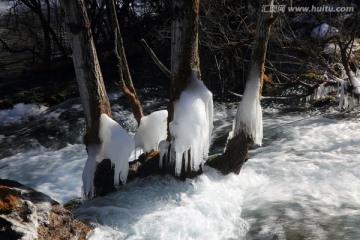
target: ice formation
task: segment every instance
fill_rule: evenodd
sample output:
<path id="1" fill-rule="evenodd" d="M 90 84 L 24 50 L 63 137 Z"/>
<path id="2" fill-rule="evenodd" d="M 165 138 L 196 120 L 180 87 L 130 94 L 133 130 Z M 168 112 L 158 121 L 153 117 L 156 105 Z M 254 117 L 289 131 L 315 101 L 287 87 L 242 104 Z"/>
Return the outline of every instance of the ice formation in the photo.
<path id="1" fill-rule="evenodd" d="M 322 38 L 334 36 L 338 34 L 339 32 L 337 28 L 329 26 L 328 24 L 324 23 L 314 28 L 311 33 L 311 37 L 313 38 L 317 38 L 322 39 Z"/>
<path id="2" fill-rule="evenodd" d="M 360 77 L 357 77 L 353 71 L 350 71 L 349 76 L 350 74 L 350 81 L 353 88 L 353 90 L 352 91 L 357 94 L 360 94 Z"/>
<path id="3" fill-rule="evenodd" d="M 171 144 L 171 159 L 175 159 L 175 174 L 180 176 L 182 165 L 183 156 L 185 160 L 185 168 L 186 170 L 189 163 L 191 170 L 197 171 L 208 155 L 213 124 L 213 105 L 212 94 L 206 87 L 202 81 L 197 78 L 195 73 L 193 72 L 189 85 L 181 94 L 179 99 L 173 103 L 174 107 L 174 119 L 169 125 L 169 129 L 172 137 L 173 137 Z M 165 140 L 159 144 L 161 155 L 162 157 L 166 154 L 169 144 Z"/>
<path id="4" fill-rule="evenodd" d="M 161 170 L 163 167 L 163 160 L 165 155 L 167 154 L 169 146 L 170 146 L 170 143 L 168 141 L 164 140 L 160 142 L 158 146 L 160 153 L 160 157 L 159 166 Z"/>
<path id="5" fill-rule="evenodd" d="M 94 192 L 94 188 L 93 183 L 95 171 L 98 163 L 97 159 L 97 155 L 98 155 L 100 151 L 98 145 L 88 145 L 87 148 L 88 157 L 84 167 L 82 175 L 83 187 L 83 191 L 86 197 L 90 197 L 92 196 Z"/>
<path id="6" fill-rule="evenodd" d="M 159 111 L 156 111 L 147 116 L 142 117 L 140 125 L 134 137 L 135 145 L 136 148 L 141 148 L 145 152 L 149 152 L 152 150 L 158 150 L 158 146 L 161 141 L 166 139 L 167 135 L 167 120 L 168 114 L 167 110 L 163 110 Z"/>
<path id="7" fill-rule="evenodd" d="M 337 88 L 332 85 L 327 86 L 326 84 L 328 84 L 325 82 L 321 84 L 320 84 L 318 88 L 314 90 L 314 94 L 313 96 L 314 100 L 318 100 L 331 93 L 337 91 Z M 340 78 L 339 80 L 341 80 Z"/>
<path id="8" fill-rule="evenodd" d="M 135 144 L 132 138 L 120 125 L 105 114 L 101 114 L 100 119 L 100 123 L 99 136 L 101 143 L 100 145 L 87 145 L 88 158 L 84 168 L 83 174 L 82 176 L 84 188 L 84 192 L 86 196 L 93 194 L 93 179 L 97 164 L 104 159 L 110 159 L 115 168 L 114 179 L 114 185 L 119 185 L 120 181 L 126 183 L 128 172 L 129 163 L 128 162 L 132 151 L 135 147 Z"/>
<path id="9" fill-rule="evenodd" d="M 346 73 L 345 69 L 342 64 L 336 63 L 333 67 L 337 66 L 341 70 L 341 74 L 340 78 L 336 77 L 331 78 L 338 83 L 337 89 L 334 85 L 328 85 L 326 81 L 318 86 L 315 90 L 313 95 L 306 98 L 306 102 L 312 99 L 316 100 L 320 99 L 329 94 L 334 92 L 338 92 L 339 100 L 339 108 L 344 109 L 352 108 L 358 104 L 358 99 L 357 97 L 360 93 L 360 72 L 358 69 L 356 72 L 350 71 L 350 80 Z M 352 87 L 352 93 L 347 92 L 350 82 Z M 329 80 L 328 74 L 324 74 L 324 79 Z"/>
<path id="10" fill-rule="evenodd" d="M 357 99 L 355 96 L 354 92 L 353 92 L 350 94 L 345 91 L 346 90 L 347 90 L 349 85 L 347 81 L 340 79 L 338 79 L 339 91 L 339 108 L 350 109 L 348 108 L 353 108 L 357 103 Z"/>
<path id="11" fill-rule="evenodd" d="M 260 145 L 262 144 L 263 132 L 262 113 L 262 109 L 260 103 L 259 88 L 260 90 L 260 73 L 250 70 L 250 74 L 248 79 L 242 100 L 239 104 L 236 115 L 233 125 L 233 130 L 229 134 L 229 140 L 241 131 L 245 131 L 251 137 L 255 144 Z"/>

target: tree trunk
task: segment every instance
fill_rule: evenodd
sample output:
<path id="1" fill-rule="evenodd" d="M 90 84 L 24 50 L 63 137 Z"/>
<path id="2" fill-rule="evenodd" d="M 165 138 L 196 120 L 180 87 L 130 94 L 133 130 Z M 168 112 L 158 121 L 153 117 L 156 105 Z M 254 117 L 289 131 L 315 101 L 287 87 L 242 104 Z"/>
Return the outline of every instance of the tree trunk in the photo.
<path id="1" fill-rule="evenodd" d="M 75 71 L 80 93 L 82 105 L 84 110 L 86 125 L 86 133 L 84 138 L 84 142 L 87 148 L 88 154 L 88 158 L 85 167 L 92 167 L 94 172 L 98 163 L 91 163 L 90 160 L 95 158 L 96 151 L 91 146 L 98 146 L 100 142 L 99 135 L 100 114 L 104 113 L 111 116 L 110 104 L 107 95 L 102 76 L 94 44 L 85 6 L 83 0 L 62 0 L 61 3 L 65 13 L 65 21 L 68 28 L 69 41 L 72 51 L 72 55 Z"/>
<path id="2" fill-rule="evenodd" d="M 116 48 L 115 51 L 117 55 L 118 63 L 119 85 L 124 94 L 128 97 L 132 111 L 139 126 L 142 116 L 143 118 L 143 111 L 136 93 L 132 80 L 130 72 L 127 61 L 121 33 L 116 12 L 114 0 L 107 0 L 107 4 L 109 15 L 110 22 L 115 33 Z"/>
<path id="3" fill-rule="evenodd" d="M 206 162 L 206 164 L 219 170 L 223 173 L 226 174 L 233 172 L 238 174 L 243 164 L 247 159 L 248 145 L 252 145 L 256 139 L 250 135 L 247 129 L 249 128 L 248 123 L 242 122 L 237 118 L 235 121 L 233 129 L 233 136 L 229 137 L 224 154 L 217 157 Z M 258 21 L 256 35 L 251 58 L 250 63 L 249 71 L 246 84 L 246 88 L 244 94 L 244 98 L 247 97 L 259 98 L 259 93 L 262 82 L 262 78 L 267 47 L 271 25 L 276 19 L 271 12 L 261 12 L 260 17 Z M 262 5 L 266 4 L 272 6 L 273 4 L 273 0 L 268 0 L 266 1 L 262 1 Z M 262 134 L 262 128 L 261 130 L 261 136 Z M 238 110 L 239 112 L 240 104 Z M 246 106 L 250 108 L 251 106 Z"/>
<path id="4" fill-rule="evenodd" d="M 198 50 L 198 39 L 199 17 L 199 0 L 192 0 L 188 1 L 180 0 L 173 0 L 172 10 L 173 12 L 172 31 L 171 54 L 171 71 L 172 77 L 171 82 L 170 97 L 171 103 L 179 98 L 181 93 L 186 87 L 188 83 L 187 81 L 191 75 L 192 71 L 196 71 L 196 73 L 200 78 L 200 62 Z M 172 113 L 168 115 L 172 117 Z"/>
<path id="5" fill-rule="evenodd" d="M 185 90 L 193 76 L 194 73 L 199 80 L 200 78 L 200 63 L 198 49 L 199 8 L 199 0 L 192 0 L 188 1 L 180 0 L 173 0 L 172 7 L 173 18 L 172 22 L 171 51 L 171 71 L 170 102 L 168 106 L 168 134 L 167 141 L 171 143 L 174 138 L 170 132 L 169 125 L 174 119 L 174 102 L 180 98 L 181 93 Z M 168 150 L 165 159 L 160 159 L 161 163 L 160 165 L 164 166 L 170 174 L 175 174 L 175 163 L 173 158 L 176 153 L 169 143 Z M 180 176 L 182 178 L 197 175 L 189 168 L 185 168 L 186 164 L 183 165 Z M 165 164 L 162 164 L 164 160 Z M 185 160 L 183 159 L 183 164 Z"/>

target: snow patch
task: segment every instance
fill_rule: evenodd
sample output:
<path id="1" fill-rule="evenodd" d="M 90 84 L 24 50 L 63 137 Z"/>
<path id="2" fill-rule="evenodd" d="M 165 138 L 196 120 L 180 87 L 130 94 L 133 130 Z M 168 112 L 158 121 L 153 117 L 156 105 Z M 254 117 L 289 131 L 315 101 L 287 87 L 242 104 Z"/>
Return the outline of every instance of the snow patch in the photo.
<path id="1" fill-rule="evenodd" d="M 137 131 L 134 136 L 135 146 L 137 148 L 141 148 L 145 152 L 149 152 L 152 150 L 158 150 L 158 146 L 161 141 L 166 139 L 167 135 L 167 120 L 168 114 L 167 110 L 162 110 L 160 111 L 156 111 L 147 116 L 142 117 L 140 125 Z"/>
<path id="2" fill-rule="evenodd" d="M 179 99 L 173 103 L 174 107 L 174 119 L 169 125 L 169 129 L 172 137 L 173 137 L 171 144 L 171 153 L 175 160 L 175 174 L 180 176 L 182 165 L 183 156 L 185 159 L 186 167 L 189 162 L 191 170 L 196 171 L 198 170 L 200 165 L 203 164 L 205 159 L 207 159 L 210 143 L 211 135 L 213 127 L 213 106 L 212 93 L 209 91 L 201 80 L 197 78 L 195 72 L 193 72 L 188 86 L 181 94 Z M 164 156 L 167 151 L 166 147 L 168 143 L 162 141 L 160 148 L 161 153 L 160 156 Z"/>
<path id="3" fill-rule="evenodd" d="M 245 89 L 242 101 L 239 104 L 233 126 L 233 130 L 229 134 L 229 139 L 235 136 L 242 131 L 244 131 L 253 139 L 254 143 L 260 145 L 262 144 L 263 132 L 262 113 L 262 109 L 260 103 L 259 88 L 260 90 L 260 73 L 253 70 L 251 70 Z M 256 69 L 255 67 L 252 69 Z"/>
<path id="4" fill-rule="evenodd" d="M 93 193 L 93 179 L 97 164 L 104 159 L 110 159 L 113 165 L 115 165 L 114 182 L 115 187 L 119 185 L 120 181 L 125 184 L 127 179 L 129 164 L 128 164 L 130 155 L 135 147 L 135 144 L 131 136 L 116 122 L 105 114 L 101 114 L 100 119 L 100 123 L 99 136 L 101 143 L 99 146 L 95 145 L 89 145 L 87 148 L 88 154 L 88 158 L 84 168 L 82 177 L 84 186 L 84 192 L 86 196 L 91 196 Z"/>

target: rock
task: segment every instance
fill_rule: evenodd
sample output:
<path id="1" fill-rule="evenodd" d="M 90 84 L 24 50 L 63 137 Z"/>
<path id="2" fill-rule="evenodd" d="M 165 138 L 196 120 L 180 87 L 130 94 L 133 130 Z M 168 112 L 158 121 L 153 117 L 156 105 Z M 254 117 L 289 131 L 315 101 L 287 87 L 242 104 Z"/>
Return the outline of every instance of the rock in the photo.
<path id="1" fill-rule="evenodd" d="M 0 239 L 6 239 L 10 240 L 15 239 L 37 239 L 41 240 L 50 239 L 54 240 L 61 239 L 86 239 L 86 235 L 91 231 L 91 227 L 83 223 L 79 220 L 73 217 L 72 213 L 48 196 L 33 189 L 25 186 L 15 181 L 0 179 Z"/>

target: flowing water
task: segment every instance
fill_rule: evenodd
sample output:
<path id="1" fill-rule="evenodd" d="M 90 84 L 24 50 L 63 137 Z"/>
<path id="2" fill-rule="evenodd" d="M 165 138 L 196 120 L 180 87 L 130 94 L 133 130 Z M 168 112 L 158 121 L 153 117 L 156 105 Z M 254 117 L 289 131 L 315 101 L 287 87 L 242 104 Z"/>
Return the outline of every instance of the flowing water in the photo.
<path id="1" fill-rule="evenodd" d="M 264 146 L 250 151 L 251 158 L 243 167 L 239 175 L 232 174 L 225 176 L 210 168 L 205 168 L 205 173 L 194 179 L 179 181 L 169 176 L 156 176 L 136 180 L 120 188 L 117 192 L 105 197 L 86 202 L 73 213 L 78 217 L 96 226 L 91 239 L 289 239 L 360 239 L 360 147 L 360 125 L 356 118 L 328 117 L 320 116 L 303 119 L 313 114 L 309 112 L 283 113 L 273 106 L 264 109 Z M 84 122 L 79 101 L 74 99 L 54 108 L 48 109 L 44 107 L 39 108 L 35 105 L 18 105 L 12 111 L 0 111 L 0 177 L 16 180 L 46 193 L 56 200 L 63 203 L 81 195 L 81 176 L 87 153 L 80 141 L 84 131 Z M 215 103 L 213 143 L 211 153 L 221 153 L 235 113 L 237 103 Z M 134 132 L 136 124 L 130 112 L 124 109 L 126 101 L 122 95 L 111 94 L 114 117 L 127 131 Z M 166 102 L 160 98 L 154 99 L 142 96 L 145 112 L 165 108 Z M 149 89 L 147 94 L 151 95 L 157 89 Z"/>

